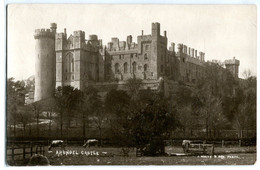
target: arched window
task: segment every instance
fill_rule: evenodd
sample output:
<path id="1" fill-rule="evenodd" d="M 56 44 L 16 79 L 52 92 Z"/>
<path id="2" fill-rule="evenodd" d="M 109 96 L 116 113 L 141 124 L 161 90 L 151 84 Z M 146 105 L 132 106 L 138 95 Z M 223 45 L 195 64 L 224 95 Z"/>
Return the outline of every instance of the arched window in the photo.
<path id="1" fill-rule="evenodd" d="M 146 52 L 149 48 L 149 45 L 146 45 L 145 48 Z"/>
<path id="2" fill-rule="evenodd" d="M 111 65 L 107 65 L 107 74 L 110 75 L 111 73 Z"/>
<path id="3" fill-rule="evenodd" d="M 74 72 L 74 58 L 72 56 L 71 63 L 71 72 Z"/>
<path id="4" fill-rule="evenodd" d="M 148 65 L 146 63 L 144 66 L 144 71 L 147 71 L 148 67 Z"/>
<path id="5" fill-rule="evenodd" d="M 164 68 L 162 64 L 161 66 L 161 73 L 165 72 L 164 71 Z"/>
<path id="6" fill-rule="evenodd" d="M 115 73 L 119 73 L 119 64 L 117 62 L 115 65 Z"/>
<path id="7" fill-rule="evenodd" d="M 127 73 L 127 63 L 124 63 L 124 73 Z"/>
<path id="8" fill-rule="evenodd" d="M 65 60 L 66 66 L 65 64 L 66 69 L 65 67 L 66 72 L 74 72 L 74 62 L 73 55 L 70 51 L 69 54 L 68 52 L 65 58 Z"/>
<path id="9" fill-rule="evenodd" d="M 136 71 L 136 62 L 133 62 L 132 67 L 133 65 L 133 73 L 137 72 Z"/>
<path id="10" fill-rule="evenodd" d="M 144 60 L 147 60 L 148 59 L 147 54 L 144 54 Z"/>

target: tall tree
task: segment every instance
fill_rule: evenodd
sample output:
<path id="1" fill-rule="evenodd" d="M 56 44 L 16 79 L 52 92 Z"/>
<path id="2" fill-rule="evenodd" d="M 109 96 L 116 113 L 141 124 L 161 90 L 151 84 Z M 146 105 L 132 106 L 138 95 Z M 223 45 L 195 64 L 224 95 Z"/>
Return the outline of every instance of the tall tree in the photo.
<path id="1" fill-rule="evenodd" d="M 73 87 L 69 86 L 65 86 L 63 87 L 57 87 L 55 91 L 55 99 L 57 108 L 58 108 L 60 120 L 60 136 L 61 138 L 65 137 L 63 135 L 64 122 L 66 121 L 66 126 L 67 138 L 69 135 L 69 129 L 72 117 L 73 117 L 72 110 L 75 109 L 76 105 L 76 104 L 78 101 L 78 96 L 74 94 L 75 90 Z"/>
<path id="2" fill-rule="evenodd" d="M 130 97 L 127 93 L 126 91 L 111 89 L 113 90 L 109 91 L 106 97 L 105 102 L 105 109 L 107 114 L 109 114 L 109 123 L 111 127 L 111 132 L 114 136 L 115 139 L 122 140 L 123 136 L 127 133 L 125 133 L 127 126 L 127 119 L 130 115 L 131 113 L 129 109 L 130 101 Z"/>
<path id="3" fill-rule="evenodd" d="M 18 113 L 18 107 L 23 105 L 24 103 L 24 90 L 25 92 L 24 82 L 20 81 L 15 81 L 15 79 L 13 78 L 9 78 L 7 81 L 7 113 L 6 117 L 7 122 L 7 126 L 11 129 L 12 125 L 13 127 L 13 135 L 16 136 L 17 117 Z"/>
<path id="4" fill-rule="evenodd" d="M 89 87 L 86 87 L 82 94 L 81 102 L 77 103 L 80 105 L 80 111 L 82 123 L 82 137 L 85 138 L 86 138 L 86 129 L 87 125 L 86 124 L 88 120 L 89 116 L 94 116 L 93 112 L 94 114 L 100 110 L 98 109 L 102 107 L 102 103 L 99 95 L 98 94 L 97 90 L 93 87 L 91 86 L 87 86 Z"/>
<path id="5" fill-rule="evenodd" d="M 19 106 L 18 108 L 17 115 L 16 120 L 17 118 L 17 123 L 21 123 L 23 128 L 23 135 L 25 138 L 26 134 L 26 126 L 31 124 L 33 121 L 33 114 L 30 108 L 31 107 L 24 105 L 26 106 Z M 29 129 L 30 131 L 32 130 L 30 129 Z M 30 126 L 29 128 L 31 128 Z"/>

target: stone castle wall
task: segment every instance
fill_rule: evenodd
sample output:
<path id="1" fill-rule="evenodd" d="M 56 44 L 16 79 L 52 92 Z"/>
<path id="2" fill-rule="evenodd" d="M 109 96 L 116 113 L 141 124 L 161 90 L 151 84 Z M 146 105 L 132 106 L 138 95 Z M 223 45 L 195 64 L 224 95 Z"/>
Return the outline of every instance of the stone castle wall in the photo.
<path id="1" fill-rule="evenodd" d="M 105 87 L 105 83 L 112 82 L 122 82 L 130 78 L 139 78 L 145 81 L 150 81 L 152 85 L 162 77 L 172 81 L 181 81 L 193 83 L 204 78 L 205 57 L 205 53 L 199 51 L 183 44 L 177 44 L 177 52 L 175 49 L 175 43 L 171 43 L 169 50 L 168 45 L 167 33 L 165 30 L 163 37 L 160 33 L 160 23 L 152 23 L 150 35 L 143 35 L 143 33 L 137 37 L 137 43 L 132 42 L 132 35 L 127 36 L 126 41 L 121 41 L 115 37 L 111 39 L 107 46 L 103 46 L 102 40 L 99 40 L 97 35 L 89 35 L 87 40 L 84 31 L 74 31 L 72 35 L 68 36 L 65 28 L 63 33 L 56 33 L 57 24 L 52 24 L 50 29 L 38 29 L 35 34 L 36 44 L 36 57 L 39 53 L 41 58 L 36 60 L 36 84 L 35 95 L 38 100 L 46 97 L 44 93 L 51 93 L 52 88 L 55 83 L 56 87 L 61 86 L 70 85 L 81 90 L 85 87 L 87 82 L 95 82 L 98 87 L 100 82 Z M 238 66 L 237 61 L 226 61 L 226 66 L 234 75 L 238 75 Z M 46 74 L 43 70 L 48 70 L 48 77 Z M 53 56 L 48 59 L 44 55 Z M 53 72 L 55 76 L 50 76 Z"/>

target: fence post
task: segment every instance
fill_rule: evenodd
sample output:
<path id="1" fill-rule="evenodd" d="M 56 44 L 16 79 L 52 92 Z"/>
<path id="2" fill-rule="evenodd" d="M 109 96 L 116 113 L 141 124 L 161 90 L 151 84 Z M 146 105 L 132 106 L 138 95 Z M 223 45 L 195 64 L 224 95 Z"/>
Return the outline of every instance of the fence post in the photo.
<path id="1" fill-rule="evenodd" d="M 40 154 L 42 154 L 42 149 L 40 145 Z"/>
<path id="2" fill-rule="evenodd" d="M 23 159 L 25 159 L 25 146 L 23 146 Z"/>
<path id="3" fill-rule="evenodd" d="M 224 140 L 222 140 L 222 149 L 224 146 Z"/>
<path id="4" fill-rule="evenodd" d="M 31 158 L 33 154 L 33 147 L 31 145 Z"/>
<path id="5" fill-rule="evenodd" d="M 14 147 L 12 145 L 12 159 L 14 162 Z"/>
<path id="6" fill-rule="evenodd" d="M 43 145 L 43 155 L 45 155 L 45 150 Z"/>
<path id="7" fill-rule="evenodd" d="M 213 143 L 211 155 L 214 156 L 214 151 L 215 153 L 214 148 L 214 143 Z"/>

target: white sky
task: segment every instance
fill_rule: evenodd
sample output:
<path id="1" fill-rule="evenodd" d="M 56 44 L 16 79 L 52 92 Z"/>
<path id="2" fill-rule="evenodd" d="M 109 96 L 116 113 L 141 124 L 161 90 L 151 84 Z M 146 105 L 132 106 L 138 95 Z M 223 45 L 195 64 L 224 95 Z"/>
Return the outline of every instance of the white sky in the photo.
<path id="1" fill-rule="evenodd" d="M 239 72 L 240 76 L 245 69 L 250 69 L 256 76 L 257 68 L 257 48 L 256 44 L 257 36 L 256 6 L 252 5 L 89 5 L 63 5 L 23 4 L 17 5 L 8 5 L 8 22 L 7 26 L 8 42 L 8 52 L 7 65 L 8 77 L 13 77 L 16 79 L 25 79 L 34 74 L 34 61 L 35 43 L 33 35 L 35 29 L 42 28 L 49 28 L 51 22 L 56 22 L 58 27 L 57 32 L 62 32 L 66 27 L 68 36 L 76 30 L 81 30 L 85 31 L 86 37 L 90 34 L 97 34 L 99 39 L 103 40 L 104 46 L 110 41 L 112 37 L 117 37 L 122 41 L 126 41 L 127 35 L 132 35 L 135 43 L 137 36 L 141 34 L 141 30 L 144 30 L 144 34 L 151 34 L 151 22 L 159 22 L 161 25 L 161 35 L 163 35 L 163 31 L 167 30 L 168 46 L 172 42 L 185 44 L 200 51 L 206 51 L 205 60 L 215 59 L 219 60 L 232 59 L 234 56 L 240 60 L 240 68 Z"/>

